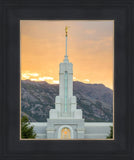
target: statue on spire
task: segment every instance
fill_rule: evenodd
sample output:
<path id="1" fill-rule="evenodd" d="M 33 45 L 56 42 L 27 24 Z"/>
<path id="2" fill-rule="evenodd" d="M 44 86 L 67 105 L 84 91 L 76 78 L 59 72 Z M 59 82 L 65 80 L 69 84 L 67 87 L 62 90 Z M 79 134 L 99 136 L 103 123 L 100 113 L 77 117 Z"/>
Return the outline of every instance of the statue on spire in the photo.
<path id="1" fill-rule="evenodd" d="M 67 40 L 68 36 L 67 38 L 68 28 L 70 27 L 66 26 L 65 27 L 66 39 L 66 50 L 64 62 L 68 63 L 69 62 L 67 54 Z"/>
<path id="2" fill-rule="evenodd" d="M 67 37 L 68 27 L 69 26 L 65 26 L 65 31 Z"/>

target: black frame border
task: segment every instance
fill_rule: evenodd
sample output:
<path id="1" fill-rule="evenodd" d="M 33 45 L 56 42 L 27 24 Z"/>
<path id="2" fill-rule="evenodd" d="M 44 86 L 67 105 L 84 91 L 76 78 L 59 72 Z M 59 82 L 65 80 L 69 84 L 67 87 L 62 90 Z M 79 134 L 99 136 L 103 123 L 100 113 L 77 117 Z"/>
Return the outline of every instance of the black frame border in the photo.
<path id="1" fill-rule="evenodd" d="M 134 160 L 134 137 L 133 139 L 134 131 L 134 105 L 133 94 L 134 88 L 133 82 L 134 78 L 133 70 L 134 66 L 133 62 L 134 58 L 133 54 L 134 48 L 133 42 L 134 32 L 134 10 L 133 12 L 134 5 L 133 1 L 121 0 L 116 1 L 112 0 L 107 1 L 103 0 L 87 1 L 72 1 L 74 0 L 67 1 L 39 0 L 38 2 L 34 0 L 16 2 L 15 0 L 0 1 L 0 27 L 1 25 L 0 34 L 0 71 L 1 75 L 0 84 L 1 91 L 0 92 L 0 130 L 3 132 L 0 132 L 0 159 L 19 159 L 23 160 L 30 159 L 79 159 L 113 160 L 111 159 Z M 19 88 L 20 74 L 20 58 L 19 51 L 20 53 L 19 34 L 19 20 L 23 19 L 73 19 L 102 19 L 108 19 L 115 20 L 115 58 L 114 63 L 115 67 L 114 78 L 115 86 L 114 90 L 115 94 L 115 140 L 101 141 L 90 140 L 88 141 L 83 140 L 65 141 L 52 141 L 48 140 L 42 141 L 39 140 L 35 141 L 19 141 L 19 106 L 20 100 L 19 96 L 20 92 Z"/>

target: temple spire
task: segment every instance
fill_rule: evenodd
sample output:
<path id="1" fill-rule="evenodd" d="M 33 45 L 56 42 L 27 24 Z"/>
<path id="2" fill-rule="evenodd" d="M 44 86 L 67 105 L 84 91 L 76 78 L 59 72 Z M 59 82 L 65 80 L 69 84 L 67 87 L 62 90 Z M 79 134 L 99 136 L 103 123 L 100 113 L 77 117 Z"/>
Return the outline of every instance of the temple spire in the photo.
<path id="1" fill-rule="evenodd" d="M 66 49 L 65 54 L 64 62 L 67 63 L 69 62 L 67 54 L 67 43 L 68 31 L 68 26 L 65 26 L 65 31 L 66 43 L 66 48 L 65 51 Z"/>

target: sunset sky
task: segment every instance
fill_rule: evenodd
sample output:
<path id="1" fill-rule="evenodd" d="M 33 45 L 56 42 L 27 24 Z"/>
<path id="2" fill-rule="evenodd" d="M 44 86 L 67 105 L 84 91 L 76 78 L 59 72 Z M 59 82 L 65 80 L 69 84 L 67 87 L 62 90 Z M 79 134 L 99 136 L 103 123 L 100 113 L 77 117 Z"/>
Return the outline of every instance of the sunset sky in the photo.
<path id="1" fill-rule="evenodd" d="M 80 81 L 86 83 L 101 83 L 110 88 L 113 89 L 113 73 L 114 43 L 114 21 L 106 20 L 93 20 L 95 21 L 87 20 L 63 20 L 59 21 L 55 20 L 21 20 L 20 24 L 21 50 L 21 80 L 29 79 L 33 81 L 46 81 L 49 83 L 59 83 L 59 64 L 63 61 L 65 53 L 65 26 L 71 26 L 68 30 L 68 55 L 69 61 L 73 63 L 73 76 L 75 81 Z"/>

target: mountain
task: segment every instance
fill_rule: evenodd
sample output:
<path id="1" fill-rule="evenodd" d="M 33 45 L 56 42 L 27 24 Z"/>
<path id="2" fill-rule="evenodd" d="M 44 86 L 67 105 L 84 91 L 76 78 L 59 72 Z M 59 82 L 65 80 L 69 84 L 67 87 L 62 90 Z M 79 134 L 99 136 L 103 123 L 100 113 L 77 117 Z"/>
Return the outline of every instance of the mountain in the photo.
<path id="1" fill-rule="evenodd" d="M 83 118 L 84 118 L 86 122 L 112 122 L 113 118 L 113 91 L 102 84 L 86 84 L 78 81 L 74 81 L 73 84 L 73 93 L 77 98 L 77 108 L 78 108 L 82 109 L 83 113 Z M 55 98 L 59 93 L 59 85 L 57 84 L 50 84 L 46 82 L 36 82 L 28 80 L 22 80 L 21 83 L 21 115 L 27 115 L 31 122 L 42 122 L 46 121 L 49 116 L 49 110 L 55 107 L 54 102 L 55 104 Z"/>

